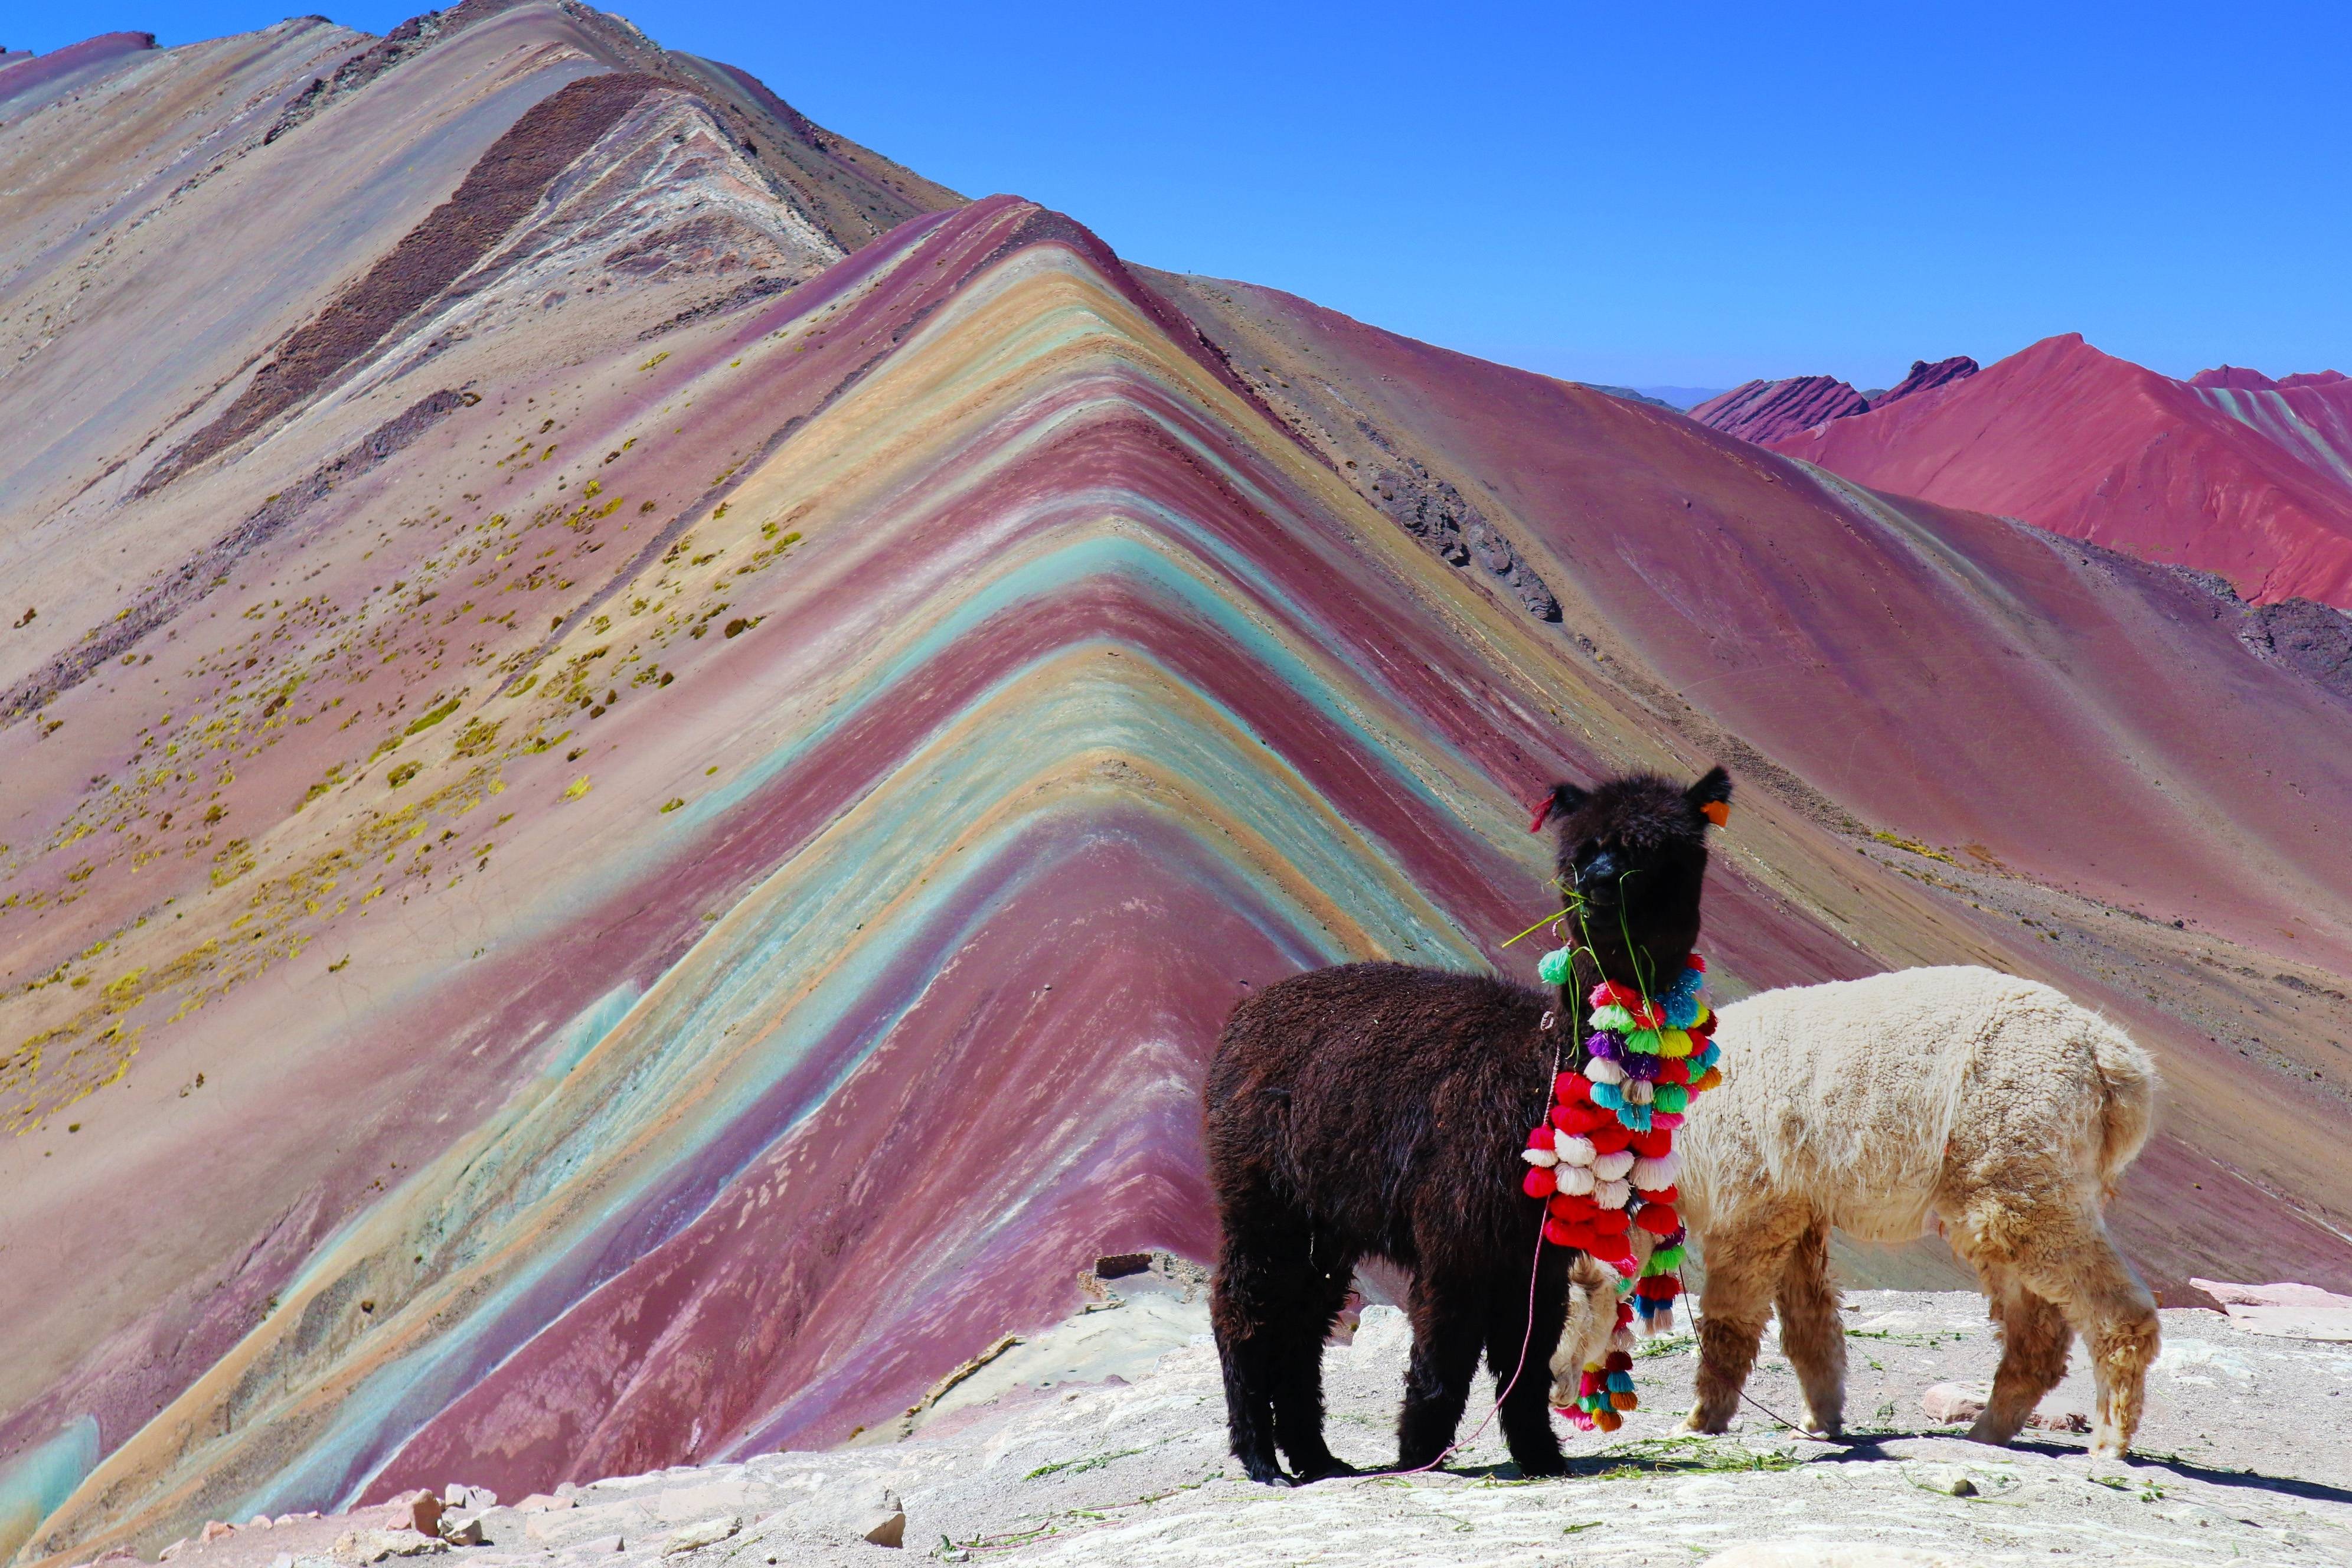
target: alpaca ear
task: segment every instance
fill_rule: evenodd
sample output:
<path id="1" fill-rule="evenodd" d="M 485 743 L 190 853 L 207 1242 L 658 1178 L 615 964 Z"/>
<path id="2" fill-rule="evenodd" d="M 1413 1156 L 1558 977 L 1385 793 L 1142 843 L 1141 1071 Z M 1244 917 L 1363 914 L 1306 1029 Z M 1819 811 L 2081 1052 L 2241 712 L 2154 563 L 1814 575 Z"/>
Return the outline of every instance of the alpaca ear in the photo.
<path id="1" fill-rule="evenodd" d="M 1702 816 L 1717 827 L 1727 825 L 1732 791 L 1731 780 L 1726 770 L 1718 765 L 1712 768 L 1685 792 L 1685 800 Z"/>
<path id="2" fill-rule="evenodd" d="M 1565 781 L 1555 784 L 1548 794 L 1535 805 L 1529 832 L 1540 832 L 1549 817 L 1556 815 L 1564 816 L 1576 811 L 1590 798 L 1589 792 Z"/>

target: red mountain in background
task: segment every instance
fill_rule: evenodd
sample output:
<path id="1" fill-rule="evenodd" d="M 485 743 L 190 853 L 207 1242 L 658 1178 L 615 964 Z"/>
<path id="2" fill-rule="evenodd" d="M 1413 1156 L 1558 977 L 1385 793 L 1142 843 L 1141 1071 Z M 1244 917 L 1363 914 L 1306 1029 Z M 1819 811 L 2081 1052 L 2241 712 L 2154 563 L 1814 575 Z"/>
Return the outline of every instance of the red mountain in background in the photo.
<path id="1" fill-rule="evenodd" d="M 1759 444 L 1768 444 L 1832 420 L 1867 411 L 1871 405 L 1847 383 L 1823 374 L 1773 380 L 1752 380 L 1690 408 L 1688 416 L 1723 433 Z"/>
<path id="2" fill-rule="evenodd" d="M 2222 366 L 2183 383 L 2103 353 L 2072 333 L 2042 341 L 1956 385 L 1767 440 L 1765 444 L 1867 485 L 1950 505 L 2006 515 L 2158 562 L 2221 573 L 2255 604 L 2301 597 L 2352 607 L 2352 382 L 2334 371 L 2273 381 L 2257 372 Z"/>
<path id="3" fill-rule="evenodd" d="M 1852 417 L 1974 375 L 1980 367 L 1971 357 L 1959 355 L 1935 362 L 1915 361 L 1905 379 L 1892 388 L 1859 394 L 1850 384 L 1822 374 L 1769 380 L 1753 380 L 1691 407 L 1688 416 L 1713 429 L 1758 444 L 1768 444 L 1815 429 L 1832 420 Z"/>

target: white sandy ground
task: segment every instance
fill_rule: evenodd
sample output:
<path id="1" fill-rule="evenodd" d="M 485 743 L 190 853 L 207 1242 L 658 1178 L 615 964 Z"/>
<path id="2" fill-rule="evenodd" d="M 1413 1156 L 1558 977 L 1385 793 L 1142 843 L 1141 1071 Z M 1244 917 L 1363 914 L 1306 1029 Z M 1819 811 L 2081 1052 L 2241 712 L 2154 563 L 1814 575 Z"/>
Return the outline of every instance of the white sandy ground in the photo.
<path id="1" fill-rule="evenodd" d="M 1644 1405 L 1612 1439 L 1570 1435 L 1574 1474 L 1563 1479 L 1520 1481 L 1490 1429 L 1440 1474 L 1334 1480 L 1291 1491 L 1248 1485 L 1226 1456 L 1218 1368 L 1201 1301 L 1148 1281 L 1120 1281 L 1127 1301 L 1084 1314 L 997 1362 L 906 1440 L 684 1468 L 571 1489 L 557 1511 L 489 1510 L 489 1545 L 457 1549 L 442 1568 L 747 1568 L 946 1561 L 1105 1564 L 1695 1564 L 1726 1553 L 1723 1568 L 1860 1568 L 2058 1563 L 2352 1564 L 2352 1347 L 2251 1335 L 2210 1310 L 2168 1310 L 2138 1457 L 2125 1462 L 2089 1459 L 2083 1437 L 2053 1430 L 2006 1450 L 1976 1446 L 1927 1423 L 1918 1397 L 1933 1382 L 1987 1382 L 1999 1350 L 1979 1297 L 1961 1293 L 1856 1292 L 1848 1299 L 1851 1443 L 1796 1437 L 1751 1407 L 1724 1439 L 1674 1437 L 1695 1364 L 1687 1339 L 1659 1342 L 1635 1366 Z M 1350 1346 L 1326 1352 L 1332 1447 L 1360 1465 L 1389 1460 L 1409 1331 L 1398 1312 L 1374 1307 Z M 310 1568 L 351 1519 L 248 1530 L 173 1558 L 211 1568 Z M 839 1517 L 887 1489 L 904 1502 L 905 1549 L 895 1552 L 845 1536 Z M 1794 1416 L 1794 1380 L 1769 1342 L 1749 1391 L 1760 1405 Z M 2042 1407 L 2046 1416 L 2089 1409 L 2089 1381 L 2079 1370 Z"/>

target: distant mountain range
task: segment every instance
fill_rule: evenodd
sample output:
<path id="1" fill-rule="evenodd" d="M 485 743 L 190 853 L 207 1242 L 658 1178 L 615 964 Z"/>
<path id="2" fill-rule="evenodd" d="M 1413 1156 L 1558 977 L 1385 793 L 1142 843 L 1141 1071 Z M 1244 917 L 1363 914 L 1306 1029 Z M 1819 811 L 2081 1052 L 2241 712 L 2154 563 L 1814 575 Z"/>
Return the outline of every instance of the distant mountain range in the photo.
<path id="1" fill-rule="evenodd" d="M 1802 458 L 1874 488 L 2009 516 L 2157 562 L 2221 574 L 2250 602 L 2270 605 L 2297 597 L 2352 608 L 2352 381 L 2334 371 L 2273 378 L 2227 365 L 2179 381 L 2102 353 L 2074 333 L 2045 339 L 1981 372 L 1965 357 L 1916 365 L 1903 384 L 1869 395 L 1823 375 L 1747 384 L 1690 410 L 1702 424 Z"/>

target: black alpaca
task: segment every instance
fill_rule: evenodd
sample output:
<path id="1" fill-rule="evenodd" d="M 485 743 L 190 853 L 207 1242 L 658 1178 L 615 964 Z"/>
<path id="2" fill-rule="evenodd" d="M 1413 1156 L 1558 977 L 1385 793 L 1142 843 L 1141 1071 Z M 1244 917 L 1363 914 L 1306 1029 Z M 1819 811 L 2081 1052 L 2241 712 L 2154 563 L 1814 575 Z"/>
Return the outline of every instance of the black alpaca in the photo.
<path id="1" fill-rule="evenodd" d="M 1708 806 L 1728 804 L 1729 778 L 1717 767 L 1686 790 L 1650 774 L 1614 779 L 1590 792 L 1558 784 L 1543 811 L 1559 818 L 1559 885 L 1575 905 L 1575 971 L 1557 996 L 1493 976 L 1372 962 L 1293 975 L 1241 1002 L 1230 1016 L 1205 1079 L 1205 1145 L 1223 1237 L 1211 1304 L 1225 1386 L 1232 1449 L 1255 1481 L 1285 1484 L 1277 1446 L 1300 1481 L 1352 1471 L 1324 1443 L 1320 1355 L 1360 1258 L 1380 1257 L 1412 1273 L 1408 1310 L 1415 1338 L 1399 1424 L 1399 1468 L 1433 1463 L 1454 1438 L 1483 1349 L 1498 1390 L 1523 1366 L 1499 1413 L 1503 1434 L 1523 1474 L 1560 1474 L 1565 1461 L 1547 1411 L 1548 1369 L 1566 1314 L 1568 1251 L 1537 1243 L 1543 1205 L 1521 1192 L 1520 1148 L 1550 1103 L 1553 1067 L 1581 1066 L 1585 994 L 1603 977 L 1655 992 L 1678 976 L 1697 939 Z"/>

